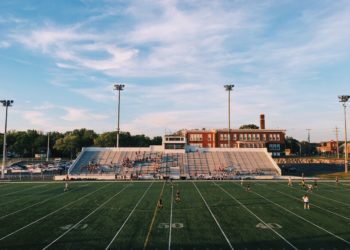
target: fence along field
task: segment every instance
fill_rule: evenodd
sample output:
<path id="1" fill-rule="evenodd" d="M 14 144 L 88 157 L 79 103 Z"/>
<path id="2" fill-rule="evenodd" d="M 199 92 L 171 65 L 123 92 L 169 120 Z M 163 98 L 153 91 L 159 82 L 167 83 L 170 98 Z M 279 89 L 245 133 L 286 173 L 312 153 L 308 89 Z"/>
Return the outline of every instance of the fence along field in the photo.
<path id="1" fill-rule="evenodd" d="M 301 198 L 306 192 L 295 181 L 293 187 L 288 187 L 286 182 L 267 182 L 245 181 L 242 186 L 240 182 L 230 181 L 181 181 L 177 182 L 150 181 L 146 182 L 69 182 L 69 190 L 65 193 L 63 183 L 48 182 L 30 183 L 0 183 L 0 243 L 1 249 L 350 249 L 350 217 L 348 212 L 350 205 L 350 183 L 342 182 L 338 185 L 333 182 L 318 182 L 319 189 L 308 193 L 310 200 L 310 210 L 304 210 Z M 163 208 L 156 208 L 160 197 L 163 202 Z M 176 192 L 180 193 L 181 201 L 176 201 Z M 251 191 L 246 191 L 249 184 Z"/>

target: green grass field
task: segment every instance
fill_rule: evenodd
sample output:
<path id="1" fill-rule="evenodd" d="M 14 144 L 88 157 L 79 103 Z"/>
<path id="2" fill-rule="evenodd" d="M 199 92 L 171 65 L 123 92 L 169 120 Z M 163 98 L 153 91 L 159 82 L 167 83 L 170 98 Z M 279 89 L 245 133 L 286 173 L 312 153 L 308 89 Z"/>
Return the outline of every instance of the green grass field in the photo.
<path id="1" fill-rule="evenodd" d="M 293 187 L 288 187 L 286 182 L 249 182 L 252 191 L 247 192 L 240 182 L 220 181 L 193 182 L 188 181 L 168 183 L 160 182 L 70 182 L 68 192 L 63 192 L 64 183 L 49 182 L 25 183 L 0 183 L 0 249 L 160 249 L 334 249 L 350 249 L 350 183 L 345 182 L 336 186 L 334 182 L 319 182 L 319 189 L 309 193 L 311 206 L 310 210 L 304 210 L 301 198 L 305 191 L 295 182 Z M 156 205 L 161 195 L 164 207 L 157 210 Z M 174 202 L 177 189 L 181 194 L 181 202 Z"/>

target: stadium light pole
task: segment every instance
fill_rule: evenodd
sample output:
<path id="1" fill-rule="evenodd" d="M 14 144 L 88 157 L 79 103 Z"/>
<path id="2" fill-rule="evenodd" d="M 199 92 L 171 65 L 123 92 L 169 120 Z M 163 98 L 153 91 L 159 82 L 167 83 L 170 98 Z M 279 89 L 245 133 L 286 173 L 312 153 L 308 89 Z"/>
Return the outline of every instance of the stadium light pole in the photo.
<path id="1" fill-rule="evenodd" d="M 4 179 L 4 170 L 6 163 L 6 144 L 7 126 L 7 121 L 8 111 L 8 107 L 12 106 L 13 100 L 0 100 L 0 101 L 6 109 L 5 114 L 5 128 L 4 132 L 3 147 L 3 159 L 1 171 L 1 179 Z"/>
<path id="2" fill-rule="evenodd" d="M 341 95 L 343 96 L 338 96 L 339 100 L 339 102 L 341 102 L 344 108 L 344 125 L 345 143 L 344 151 L 345 155 L 344 159 L 345 169 L 345 173 L 348 173 L 348 160 L 347 143 L 347 133 L 346 116 L 346 104 L 348 101 L 350 97 L 350 96 L 346 95 Z"/>
<path id="3" fill-rule="evenodd" d="M 117 123 L 117 138 L 116 147 L 119 148 L 119 140 L 120 128 L 119 124 L 120 126 L 120 91 L 122 91 L 125 86 L 126 85 L 120 84 L 115 84 L 113 89 L 118 91 L 118 106 Z"/>
<path id="4" fill-rule="evenodd" d="M 49 150 L 50 142 L 50 132 L 48 132 L 47 135 L 48 139 L 47 144 L 47 151 L 46 160 L 48 163 L 49 159 L 50 149 Z"/>
<path id="5" fill-rule="evenodd" d="M 233 90 L 234 86 L 233 84 L 228 84 L 230 85 L 224 85 L 226 91 L 228 91 L 228 145 L 229 149 L 231 147 L 230 144 L 230 92 Z"/>

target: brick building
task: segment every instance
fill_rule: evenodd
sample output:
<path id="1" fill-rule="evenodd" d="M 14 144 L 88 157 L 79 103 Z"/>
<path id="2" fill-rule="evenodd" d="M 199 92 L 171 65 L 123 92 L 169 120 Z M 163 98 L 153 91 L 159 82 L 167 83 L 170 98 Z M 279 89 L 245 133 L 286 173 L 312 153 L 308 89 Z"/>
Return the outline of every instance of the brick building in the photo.
<path id="1" fill-rule="evenodd" d="M 265 129 L 265 118 L 263 114 L 260 117 L 260 129 L 230 129 L 230 144 L 228 141 L 228 129 L 216 129 L 208 130 L 202 129 L 188 130 L 182 131 L 186 137 L 187 144 L 194 146 L 206 148 L 267 148 L 268 151 L 272 153 L 273 156 L 280 156 L 284 152 L 285 148 L 285 131 L 280 129 Z"/>
<path id="2" fill-rule="evenodd" d="M 320 143 L 320 146 L 317 146 L 316 149 L 318 153 L 329 154 L 337 154 L 337 142 L 332 140 L 331 141 L 325 142 Z"/>

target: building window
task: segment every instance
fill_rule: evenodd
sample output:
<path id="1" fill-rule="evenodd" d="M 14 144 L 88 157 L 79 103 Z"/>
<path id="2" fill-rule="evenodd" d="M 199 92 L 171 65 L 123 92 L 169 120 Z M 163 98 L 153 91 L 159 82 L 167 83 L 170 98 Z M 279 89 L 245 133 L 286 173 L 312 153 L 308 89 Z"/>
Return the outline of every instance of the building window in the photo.
<path id="1" fill-rule="evenodd" d="M 228 134 L 220 134 L 220 139 L 221 141 L 226 140 L 228 140 Z"/>
<path id="2" fill-rule="evenodd" d="M 208 141 L 211 141 L 211 134 L 209 134 L 207 135 Z"/>
<path id="3" fill-rule="evenodd" d="M 277 134 L 276 137 L 277 141 L 280 141 L 280 134 Z"/>
<path id="4" fill-rule="evenodd" d="M 251 141 L 251 134 L 248 134 L 247 136 L 249 141 Z"/>
<path id="5" fill-rule="evenodd" d="M 256 134 L 256 140 L 260 140 L 260 135 L 258 134 Z"/>
<path id="6" fill-rule="evenodd" d="M 237 138 L 237 134 L 233 134 L 233 138 L 236 142 Z"/>
<path id="7" fill-rule="evenodd" d="M 243 139 L 243 135 L 241 134 L 239 134 L 239 140 L 242 141 Z"/>
<path id="8" fill-rule="evenodd" d="M 244 134 L 244 140 L 247 140 L 247 134 Z"/>
<path id="9" fill-rule="evenodd" d="M 263 141 L 266 141 L 266 134 L 263 134 Z"/>
<path id="10" fill-rule="evenodd" d="M 202 141 L 202 134 L 190 134 L 190 141 Z"/>

